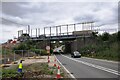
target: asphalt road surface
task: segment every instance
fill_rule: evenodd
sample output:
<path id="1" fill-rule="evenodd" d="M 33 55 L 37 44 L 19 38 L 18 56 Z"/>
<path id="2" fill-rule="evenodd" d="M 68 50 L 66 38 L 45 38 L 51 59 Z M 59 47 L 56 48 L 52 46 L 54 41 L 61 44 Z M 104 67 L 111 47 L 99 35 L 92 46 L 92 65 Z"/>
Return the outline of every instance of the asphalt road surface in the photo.
<path id="1" fill-rule="evenodd" d="M 82 58 L 71 58 L 71 56 L 69 55 L 56 55 L 57 58 L 68 71 L 76 78 L 118 78 L 119 75 L 120 77 L 120 73 L 118 71 L 118 62 L 111 62 L 102 60 L 98 60 L 90 58 L 80 57 Z"/>

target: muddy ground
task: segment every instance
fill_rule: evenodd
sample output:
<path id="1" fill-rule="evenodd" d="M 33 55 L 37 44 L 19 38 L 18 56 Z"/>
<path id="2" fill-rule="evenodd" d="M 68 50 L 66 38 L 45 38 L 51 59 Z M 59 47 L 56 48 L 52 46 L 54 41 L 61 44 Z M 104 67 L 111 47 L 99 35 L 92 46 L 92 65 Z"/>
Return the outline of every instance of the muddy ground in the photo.
<path id="1" fill-rule="evenodd" d="M 21 73 L 19 73 L 17 72 L 19 63 L 14 65 L 12 65 L 9 67 L 3 69 L 3 78 L 29 78 L 29 79 L 33 78 L 37 79 L 36 78 L 39 80 L 42 80 L 42 78 L 47 78 L 47 80 L 48 80 L 48 78 L 53 80 L 56 79 L 57 71 L 58 71 L 57 67 L 58 65 L 60 66 L 57 61 L 53 61 L 55 60 L 55 57 L 54 56 L 50 56 L 50 63 L 48 63 L 48 57 L 46 56 L 41 57 L 39 59 L 39 57 L 35 59 L 32 57 L 33 58 L 28 58 L 24 59 L 23 64 L 23 70 L 22 68 L 23 72 Z M 68 78 L 68 75 L 62 67 L 60 67 L 60 73 L 62 78 Z M 55 68 L 54 66 L 54 62 L 57 66 Z M 11 70 L 13 71 L 8 71 L 10 70 Z M 5 71 L 6 69 L 7 71 Z"/>

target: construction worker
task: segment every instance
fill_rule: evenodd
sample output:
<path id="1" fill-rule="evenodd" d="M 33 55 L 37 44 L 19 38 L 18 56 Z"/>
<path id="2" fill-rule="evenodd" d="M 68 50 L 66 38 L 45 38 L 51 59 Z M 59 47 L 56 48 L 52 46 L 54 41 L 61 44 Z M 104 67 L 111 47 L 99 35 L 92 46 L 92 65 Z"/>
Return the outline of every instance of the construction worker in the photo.
<path id="1" fill-rule="evenodd" d="M 18 68 L 18 72 L 22 72 L 22 60 L 20 60 L 19 67 Z"/>

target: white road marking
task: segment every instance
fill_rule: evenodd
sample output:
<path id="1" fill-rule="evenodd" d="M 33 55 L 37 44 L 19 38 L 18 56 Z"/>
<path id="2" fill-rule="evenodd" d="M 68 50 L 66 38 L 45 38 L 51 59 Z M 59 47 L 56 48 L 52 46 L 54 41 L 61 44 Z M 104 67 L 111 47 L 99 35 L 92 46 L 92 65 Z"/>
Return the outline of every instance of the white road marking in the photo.
<path id="1" fill-rule="evenodd" d="M 97 59 L 93 58 L 83 57 L 83 58 L 96 60 L 100 61 L 109 62 L 116 63 L 120 63 L 116 61 L 111 61 L 107 60 Z"/>
<path id="2" fill-rule="evenodd" d="M 54 55 L 57 60 L 59 63 L 66 71 L 71 77 L 72 78 L 74 78 L 76 80 L 74 76 L 69 72 L 71 71 L 67 71 L 69 70 L 64 66 L 63 65 L 57 58 L 55 55 Z"/>
<path id="3" fill-rule="evenodd" d="M 69 57 L 61 54 L 63 56 L 74 61 L 84 64 L 88 66 L 92 67 L 105 71 L 116 75 L 120 75 L 120 73 L 118 71 L 108 68 L 107 68 L 97 65 L 86 62 L 80 61 Z"/>

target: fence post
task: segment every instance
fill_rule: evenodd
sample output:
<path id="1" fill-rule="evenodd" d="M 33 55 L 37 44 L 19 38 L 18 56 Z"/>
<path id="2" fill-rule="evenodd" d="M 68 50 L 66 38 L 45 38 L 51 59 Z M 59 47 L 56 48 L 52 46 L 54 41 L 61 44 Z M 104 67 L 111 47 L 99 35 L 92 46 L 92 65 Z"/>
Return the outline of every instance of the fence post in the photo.
<path id="1" fill-rule="evenodd" d="M 15 50 L 14 52 L 14 63 L 15 61 Z"/>
<path id="2" fill-rule="evenodd" d="M 40 57 L 41 55 L 41 48 L 40 50 Z"/>
<path id="3" fill-rule="evenodd" d="M 5 50 L 5 65 L 6 63 L 6 48 Z"/>
<path id="4" fill-rule="evenodd" d="M 28 51 L 28 58 L 29 56 L 29 49 Z"/>

